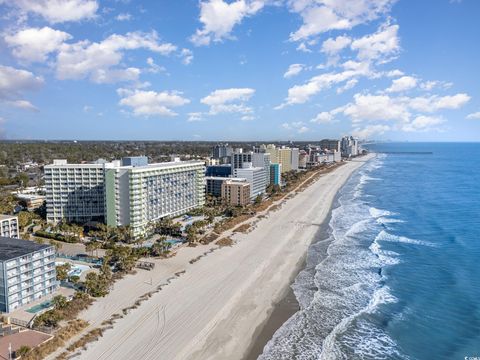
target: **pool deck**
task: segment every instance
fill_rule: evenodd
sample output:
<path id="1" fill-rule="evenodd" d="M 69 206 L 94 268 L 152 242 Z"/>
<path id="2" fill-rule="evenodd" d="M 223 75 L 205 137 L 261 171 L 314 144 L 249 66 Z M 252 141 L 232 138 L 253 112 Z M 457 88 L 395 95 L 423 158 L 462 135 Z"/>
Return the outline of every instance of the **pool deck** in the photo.
<path id="1" fill-rule="evenodd" d="M 54 293 L 47 296 L 41 298 L 25 305 L 17 309 L 10 313 L 5 314 L 5 316 L 28 322 L 36 315 L 31 313 L 27 312 L 28 309 L 52 299 L 53 297 L 58 295 L 62 295 L 66 297 L 73 295 L 75 291 L 72 289 L 62 287 L 58 287 L 60 288 Z"/>

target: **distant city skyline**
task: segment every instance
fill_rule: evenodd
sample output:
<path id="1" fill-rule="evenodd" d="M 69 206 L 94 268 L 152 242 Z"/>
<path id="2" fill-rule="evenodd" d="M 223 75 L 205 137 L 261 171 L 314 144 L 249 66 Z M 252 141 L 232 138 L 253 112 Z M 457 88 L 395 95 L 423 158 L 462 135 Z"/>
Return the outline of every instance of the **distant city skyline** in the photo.
<path id="1" fill-rule="evenodd" d="M 0 0 L 0 112 L 0 139 L 247 141 L 290 140 L 302 141 L 353 135 L 363 138 L 400 141 L 480 141 L 479 63 L 480 51 L 477 45 L 480 29 L 477 19 L 480 3 L 473 0 L 434 0 L 415 2 L 403 0 L 203 0 L 170 1 L 52 0 Z"/>

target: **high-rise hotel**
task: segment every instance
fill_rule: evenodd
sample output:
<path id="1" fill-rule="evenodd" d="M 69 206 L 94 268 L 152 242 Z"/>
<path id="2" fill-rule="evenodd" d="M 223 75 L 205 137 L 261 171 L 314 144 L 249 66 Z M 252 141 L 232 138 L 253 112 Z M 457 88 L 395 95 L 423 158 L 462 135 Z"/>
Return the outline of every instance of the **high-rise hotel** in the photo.
<path id="1" fill-rule="evenodd" d="M 151 222 L 170 216 L 176 216 L 203 205 L 205 200 L 204 179 L 204 161 L 176 161 L 162 163 L 148 164 L 147 157 L 129 157 L 109 163 L 98 161 L 94 164 L 68 164 L 64 161 L 56 161 L 53 165 L 45 166 L 45 178 L 47 197 L 47 221 L 58 222 L 64 219 L 81 223 L 92 220 L 102 221 L 111 226 L 130 226 L 134 237 L 146 235 Z"/>

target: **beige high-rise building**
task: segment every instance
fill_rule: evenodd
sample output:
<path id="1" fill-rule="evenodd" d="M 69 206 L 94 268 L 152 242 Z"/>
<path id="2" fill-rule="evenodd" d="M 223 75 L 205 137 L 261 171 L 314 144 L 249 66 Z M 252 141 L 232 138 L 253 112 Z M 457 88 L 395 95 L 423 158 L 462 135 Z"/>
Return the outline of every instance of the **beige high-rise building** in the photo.
<path id="1" fill-rule="evenodd" d="M 268 144 L 266 148 L 266 152 L 270 154 L 271 163 L 276 163 L 281 164 L 281 174 L 292 170 L 292 149 L 287 147 L 283 147 L 279 148 L 272 144 Z"/>
<path id="2" fill-rule="evenodd" d="M 235 206 L 244 206 L 250 204 L 250 185 L 246 179 L 237 179 L 233 178 L 228 180 L 223 181 L 221 190 L 222 194 L 222 198 L 226 201 L 227 204 Z"/>

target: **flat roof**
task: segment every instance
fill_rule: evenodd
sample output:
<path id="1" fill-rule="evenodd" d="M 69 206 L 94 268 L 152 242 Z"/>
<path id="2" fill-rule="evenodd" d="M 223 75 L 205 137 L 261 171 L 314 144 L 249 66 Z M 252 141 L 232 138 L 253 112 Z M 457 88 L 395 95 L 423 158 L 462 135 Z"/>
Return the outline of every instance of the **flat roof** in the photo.
<path id="1" fill-rule="evenodd" d="M 35 242 L 31 241 L 23 240 L 14 238 L 0 237 L 0 261 L 6 261 L 41 250 L 46 249 L 52 247 L 52 245 L 46 244 L 39 244 Z"/>
<path id="2" fill-rule="evenodd" d="M 12 219 L 13 218 L 17 219 L 17 216 L 13 215 L 8 215 L 0 214 L 0 220 Z"/>

